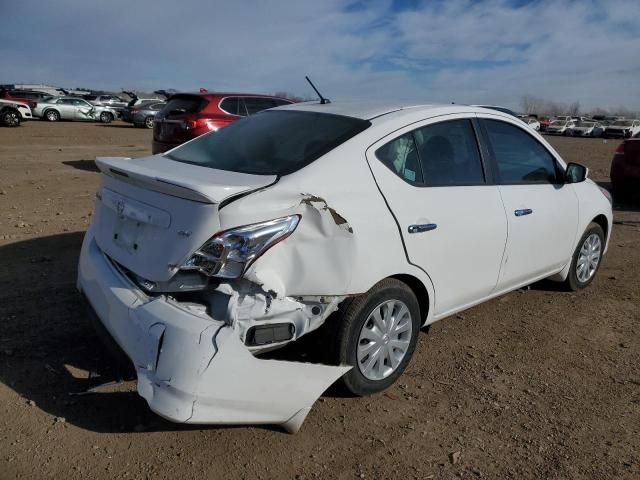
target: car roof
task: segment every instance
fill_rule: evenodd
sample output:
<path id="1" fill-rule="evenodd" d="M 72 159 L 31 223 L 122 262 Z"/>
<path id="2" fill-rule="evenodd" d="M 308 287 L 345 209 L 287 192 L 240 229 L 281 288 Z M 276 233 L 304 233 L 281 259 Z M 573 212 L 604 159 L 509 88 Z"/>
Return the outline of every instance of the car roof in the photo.
<path id="1" fill-rule="evenodd" d="M 498 116 L 509 116 L 501 112 L 471 105 L 445 104 L 420 104 L 397 102 L 387 102 L 352 100 L 340 100 L 334 102 L 322 104 L 318 101 L 299 103 L 277 107 L 276 110 L 288 110 L 318 112 L 352 117 L 367 120 L 371 120 L 379 117 L 392 118 L 408 113 L 423 113 L 428 116 L 456 113 L 488 113 Z"/>
<path id="2" fill-rule="evenodd" d="M 170 98 L 181 95 L 198 96 L 211 99 L 215 98 L 240 96 L 245 97 L 251 97 L 272 98 L 285 100 L 292 101 L 292 100 L 282 97 L 264 94 L 256 93 L 229 92 L 228 92 L 177 92 L 172 94 Z"/>

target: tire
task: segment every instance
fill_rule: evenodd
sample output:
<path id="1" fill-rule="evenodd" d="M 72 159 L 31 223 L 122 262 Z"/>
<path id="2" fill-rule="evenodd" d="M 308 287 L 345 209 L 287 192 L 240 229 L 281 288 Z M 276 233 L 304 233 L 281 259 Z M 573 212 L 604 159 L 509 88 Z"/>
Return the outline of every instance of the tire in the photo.
<path id="1" fill-rule="evenodd" d="M 1 122 L 3 126 L 10 127 L 16 127 L 20 125 L 21 120 L 21 116 L 19 112 L 13 109 L 5 109 L 1 114 Z"/>
<path id="2" fill-rule="evenodd" d="M 112 114 L 108 112 L 102 112 L 99 118 L 101 123 L 103 123 L 107 124 L 112 122 L 114 118 Z"/>
<path id="3" fill-rule="evenodd" d="M 51 122 L 59 121 L 60 119 L 60 115 L 58 111 L 51 109 L 49 110 L 48 110 L 44 113 L 43 118 Z"/>
<path id="4" fill-rule="evenodd" d="M 415 350 L 421 323 L 418 301 L 410 288 L 404 283 L 395 279 L 385 279 L 374 286 L 370 291 L 351 300 L 337 318 L 337 331 L 334 341 L 336 361 L 340 364 L 354 367 L 339 380 L 343 389 L 356 396 L 363 396 L 379 392 L 386 389 L 398 379 L 408 364 Z M 383 319 L 391 312 L 388 318 L 390 322 L 377 322 L 372 318 L 376 310 Z M 383 325 L 382 331 L 391 326 L 391 331 L 382 336 L 377 333 L 382 329 L 377 325 Z M 368 351 L 366 345 L 380 343 L 379 347 L 372 346 Z M 392 359 L 397 360 L 394 366 Z M 365 337 L 373 339 L 368 341 Z"/>
<path id="5" fill-rule="evenodd" d="M 148 129 L 153 129 L 154 123 L 154 117 L 152 116 L 150 116 L 145 118 L 144 126 Z"/>
<path id="6" fill-rule="evenodd" d="M 601 264 L 605 243 L 605 237 L 601 226 L 593 222 L 588 227 L 578 243 L 573 255 L 568 277 L 565 281 L 565 285 L 569 291 L 574 291 L 585 288 L 592 282 Z M 596 252 L 595 247 L 597 244 L 597 261 L 595 257 Z M 597 236 L 597 241 L 593 239 Z M 589 239 L 593 243 L 588 243 Z"/>

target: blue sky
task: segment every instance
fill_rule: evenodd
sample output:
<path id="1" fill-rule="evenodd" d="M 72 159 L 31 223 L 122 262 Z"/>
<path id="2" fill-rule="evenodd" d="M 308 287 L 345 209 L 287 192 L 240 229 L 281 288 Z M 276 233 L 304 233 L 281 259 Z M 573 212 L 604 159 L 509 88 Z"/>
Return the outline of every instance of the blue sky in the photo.
<path id="1" fill-rule="evenodd" d="M 62 0 L 45 2 L 34 0 L 0 0 L 3 24 L 0 34 L 0 83 L 48 83 L 70 87 L 155 89 L 159 88 L 228 90 L 270 93 L 280 91 L 311 96 L 303 75 L 308 74 L 329 98 L 360 97 L 429 102 L 494 103 L 518 108 L 522 95 L 534 95 L 565 103 L 580 101 L 583 107 L 640 108 L 640 29 L 638 0 L 445 0 L 382 0 L 378 1 L 306 0 L 238 1 L 182 0 L 178 2 L 116 0 L 108 1 Z"/>

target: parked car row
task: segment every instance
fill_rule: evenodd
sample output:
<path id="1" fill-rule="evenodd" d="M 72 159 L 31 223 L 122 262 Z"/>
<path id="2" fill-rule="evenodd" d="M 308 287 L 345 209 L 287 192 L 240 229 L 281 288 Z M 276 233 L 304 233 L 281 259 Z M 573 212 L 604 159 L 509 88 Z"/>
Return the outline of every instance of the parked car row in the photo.
<path id="1" fill-rule="evenodd" d="M 640 132 L 640 120 L 633 119 L 629 120 L 616 120 L 610 123 L 603 121 L 599 121 L 587 118 L 574 119 L 563 117 L 551 121 L 544 127 L 543 132 L 549 135 L 560 135 L 584 137 L 623 138 L 631 138 Z"/>
<path id="2" fill-rule="evenodd" d="M 63 96 L 65 97 L 48 97 L 38 102 L 33 112 L 34 116 L 45 120 L 53 122 L 61 120 L 98 121 L 104 123 L 109 123 L 115 119 L 118 115 L 116 111 L 109 107 L 93 105 L 83 98 Z"/>

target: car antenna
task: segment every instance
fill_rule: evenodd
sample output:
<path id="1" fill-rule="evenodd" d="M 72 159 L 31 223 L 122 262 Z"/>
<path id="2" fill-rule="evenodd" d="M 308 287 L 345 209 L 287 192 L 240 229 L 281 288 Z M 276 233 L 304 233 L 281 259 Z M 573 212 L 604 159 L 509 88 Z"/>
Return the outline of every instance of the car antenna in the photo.
<path id="1" fill-rule="evenodd" d="M 322 95 L 315 86 L 309 78 L 310 77 L 306 76 L 304 77 L 314 90 L 320 99 L 320 104 L 326 104 L 331 103 L 330 100 L 322 96 Z"/>

